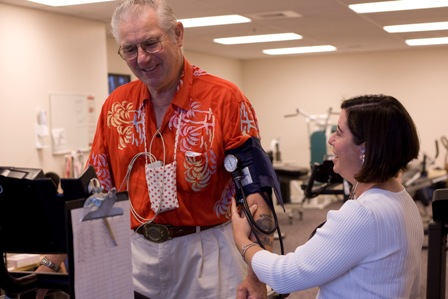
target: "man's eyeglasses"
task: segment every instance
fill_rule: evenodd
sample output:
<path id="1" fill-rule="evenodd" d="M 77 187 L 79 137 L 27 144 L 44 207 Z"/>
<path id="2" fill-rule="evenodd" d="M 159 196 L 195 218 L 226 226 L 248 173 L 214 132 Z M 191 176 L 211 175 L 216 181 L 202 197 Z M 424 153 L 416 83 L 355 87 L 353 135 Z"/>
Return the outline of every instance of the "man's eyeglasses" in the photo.
<path id="1" fill-rule="evenodd" d="M 135 59 L 138 55 L 138 49 L 139 45 L 140 47 L 145 53 L 150 54 L 154 54 L 160 52 L 163 48 L 162 42 L 161 38 L 157 40 L 151 39 L 146 40 L 138 44 L 132 44 L 128 45 L 120 46 L 118 53 L 124 60 L 130 60 Z"/>

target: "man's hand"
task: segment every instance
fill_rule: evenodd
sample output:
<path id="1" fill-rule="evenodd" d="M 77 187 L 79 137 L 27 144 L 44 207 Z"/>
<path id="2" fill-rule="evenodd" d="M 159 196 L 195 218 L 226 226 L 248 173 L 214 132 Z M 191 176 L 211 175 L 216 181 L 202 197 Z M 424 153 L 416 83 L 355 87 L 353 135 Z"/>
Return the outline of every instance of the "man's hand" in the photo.
<path id="1" fill-rule="evenodd" d="M 54 264 L 59 265 L 63 262 L 67 255 L 63 254 L 54 254 L 52 255 L 47 255 L 47 259 L 48 259 L 54 263 Z M 36 292 L 36 299 L 44 299 L 48 292 L 48 289 L 38 289 Z M 52 269 L 42 265 L 35 270 L 35 272 L 39 272 L 43 273 L 48 272 L 55 272 Z M 64 267 L 61 268 L 65 269 Z"/>
<path id="2" fill-rule="evenodd" d="M 255 278 L 251 278 L 249 274 L 240 284 L 237 289 L 237 294 L 236 299 L 266 299 L 267 297 L 267 289 L 265 284 L 260 282 Z"/>

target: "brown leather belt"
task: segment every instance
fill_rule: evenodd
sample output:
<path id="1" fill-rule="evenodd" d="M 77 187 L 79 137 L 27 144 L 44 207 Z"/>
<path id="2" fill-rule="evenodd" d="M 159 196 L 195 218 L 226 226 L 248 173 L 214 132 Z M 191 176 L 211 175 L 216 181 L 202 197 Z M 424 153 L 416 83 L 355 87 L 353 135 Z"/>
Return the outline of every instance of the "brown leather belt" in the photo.
<path id="1" fill-rule="evenodd" d="M 194 233 L 198 231 L 203 231 L 217 226 L 221 224 L 206 226 L 178 226 L 166 225 L 154 223 L 148 223 L 139 227 L 134 231 L 143 235 L 147 240 L 158 243 L 161 243 L 174 238 L 183 236 Z"/>

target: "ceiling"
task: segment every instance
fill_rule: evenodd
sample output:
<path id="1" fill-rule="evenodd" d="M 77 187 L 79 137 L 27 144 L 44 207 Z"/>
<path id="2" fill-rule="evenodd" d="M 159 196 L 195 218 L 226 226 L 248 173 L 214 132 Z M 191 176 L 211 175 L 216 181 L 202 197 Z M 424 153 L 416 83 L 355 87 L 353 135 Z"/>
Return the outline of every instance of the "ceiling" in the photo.
<path id="1" fill-rule="evenodd" d="M 172 6 L 178 18 L 184 18 L 230 14 L 240 14 L 252 18 L 254 22 L 242 24 L 195 28 L 186 28 L 184 46 L 186 50 L 239 59 L 247 59 L 269 57 L 262 53 L 262 49 L 272 48 L 306 46 L 330 44 L 338 48 L 338 52 L 376 51 L 410 49 L 403 40 L 411 38 L 418 38 L 448 36 L 448 31 L 417 32 L 411 33 L 388 33 L 383 30 L 382 26 L 389 25 L 443 21 L 448 21 L 448 8 L 439 8 L 392 12 L 365 14 L 357 14 L 348 8 L 348 4 L 365 2 L 369 0 L 224 0 L 167 0 Z M 84 18 L 102 21 L 108 24 L 114 8 L 119 1 L 61 7 L 50 7 L 22 0 L 0 0 L 1 3 L 23 6 Z M 294 32 L 303 36 L 302 40 L 239 45 L 222 45 L 212 42 L 213 38 L 257 34 L 277 33 Z M 299 17 L 268 17 L 260 18 L 260 16 L 281 11 L 292 11 L 300 15 Z M 434 47 L 448 47 L 446 46 L 430 46 Z"/>

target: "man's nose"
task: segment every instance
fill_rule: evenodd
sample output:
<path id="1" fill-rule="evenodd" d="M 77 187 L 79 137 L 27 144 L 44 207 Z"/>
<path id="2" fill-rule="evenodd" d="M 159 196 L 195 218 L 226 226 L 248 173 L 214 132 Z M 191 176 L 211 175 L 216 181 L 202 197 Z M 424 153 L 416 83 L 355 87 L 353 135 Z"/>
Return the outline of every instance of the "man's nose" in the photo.
<path id="1" fill-rule="evenodd" d="M 144 50 L 143 49 L 140 45 L 138 45 L 137 50 L 137 63 L 139 64 L 141 63 L 145 63 L 150 60 L 151 54 L 149 54 Z"/>

